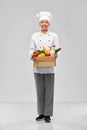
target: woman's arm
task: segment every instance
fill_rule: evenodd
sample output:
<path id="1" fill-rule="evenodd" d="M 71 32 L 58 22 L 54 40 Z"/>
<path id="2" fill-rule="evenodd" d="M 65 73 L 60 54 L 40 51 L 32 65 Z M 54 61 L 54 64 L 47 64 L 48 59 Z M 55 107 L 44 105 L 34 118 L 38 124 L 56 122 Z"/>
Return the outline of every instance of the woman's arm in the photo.
<path id="1" fill-rule="evenodd" d="M 35 50 L 35 44 L 33 35 L 32 35 L 30 44 L 29 53 L 29 58 L 33 60 L 35 58 L 32 57 L 33 53 Z"/>

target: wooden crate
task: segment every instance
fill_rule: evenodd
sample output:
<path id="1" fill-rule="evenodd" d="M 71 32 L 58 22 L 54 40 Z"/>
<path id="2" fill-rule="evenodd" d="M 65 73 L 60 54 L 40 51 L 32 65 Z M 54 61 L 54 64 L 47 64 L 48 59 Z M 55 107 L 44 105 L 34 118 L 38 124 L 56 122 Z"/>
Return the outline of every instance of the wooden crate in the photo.
<path id="1" fill-rule="evenodd" d="M 56 66 L 56 57 L 54 56 L 46 56 L 42 57 L 36 57 L 34 62 L 34 66 L 37 67 L 45 67 L 49 66 L 53 67 L 51 66 Z"/>

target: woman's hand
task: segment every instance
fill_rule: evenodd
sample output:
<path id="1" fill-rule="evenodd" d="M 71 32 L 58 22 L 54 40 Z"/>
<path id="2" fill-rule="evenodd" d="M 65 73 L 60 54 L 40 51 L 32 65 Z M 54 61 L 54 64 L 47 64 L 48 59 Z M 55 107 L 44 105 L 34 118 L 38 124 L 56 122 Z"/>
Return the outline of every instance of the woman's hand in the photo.
<path id="1" fill-rule="evenodd" d="M 31 56 L 31 60 L 36 61 L 36 57 L 40 54 L 39 53 L 38 51 L 34 51 Z"/>
<path id="2" fill-rule="evenodd" d="M 58 56 L 57 52 L 54 56 L 55 56 L 56 59 Z"/>
<path id="3" fill-rule="evenodd" d="M 31 57 L 31 60 L 36 61 L 36 57 Z"/>

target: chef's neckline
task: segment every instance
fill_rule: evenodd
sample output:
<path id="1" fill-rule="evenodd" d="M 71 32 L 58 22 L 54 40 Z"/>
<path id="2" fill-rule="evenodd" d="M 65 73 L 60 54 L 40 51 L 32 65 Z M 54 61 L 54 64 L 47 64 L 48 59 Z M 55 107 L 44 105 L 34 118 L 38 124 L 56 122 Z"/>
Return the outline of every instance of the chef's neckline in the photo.
<path id="1" fill-rule="evenodd" d="M 43 33 L 40 31 L 41 36 L 42 35 L 47 35 L 49 33 L 49 29 L 46 33 Z"/>

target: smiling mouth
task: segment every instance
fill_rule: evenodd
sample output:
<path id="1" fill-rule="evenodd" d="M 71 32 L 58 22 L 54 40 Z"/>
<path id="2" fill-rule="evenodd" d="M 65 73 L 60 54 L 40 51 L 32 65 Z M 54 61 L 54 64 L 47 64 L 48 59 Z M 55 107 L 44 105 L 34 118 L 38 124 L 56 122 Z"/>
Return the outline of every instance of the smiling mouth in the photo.
<path id="1" fill-rule="evenodd" d="M 46 26 L 41 26 L 44 27 L 48 27 Z"/>

